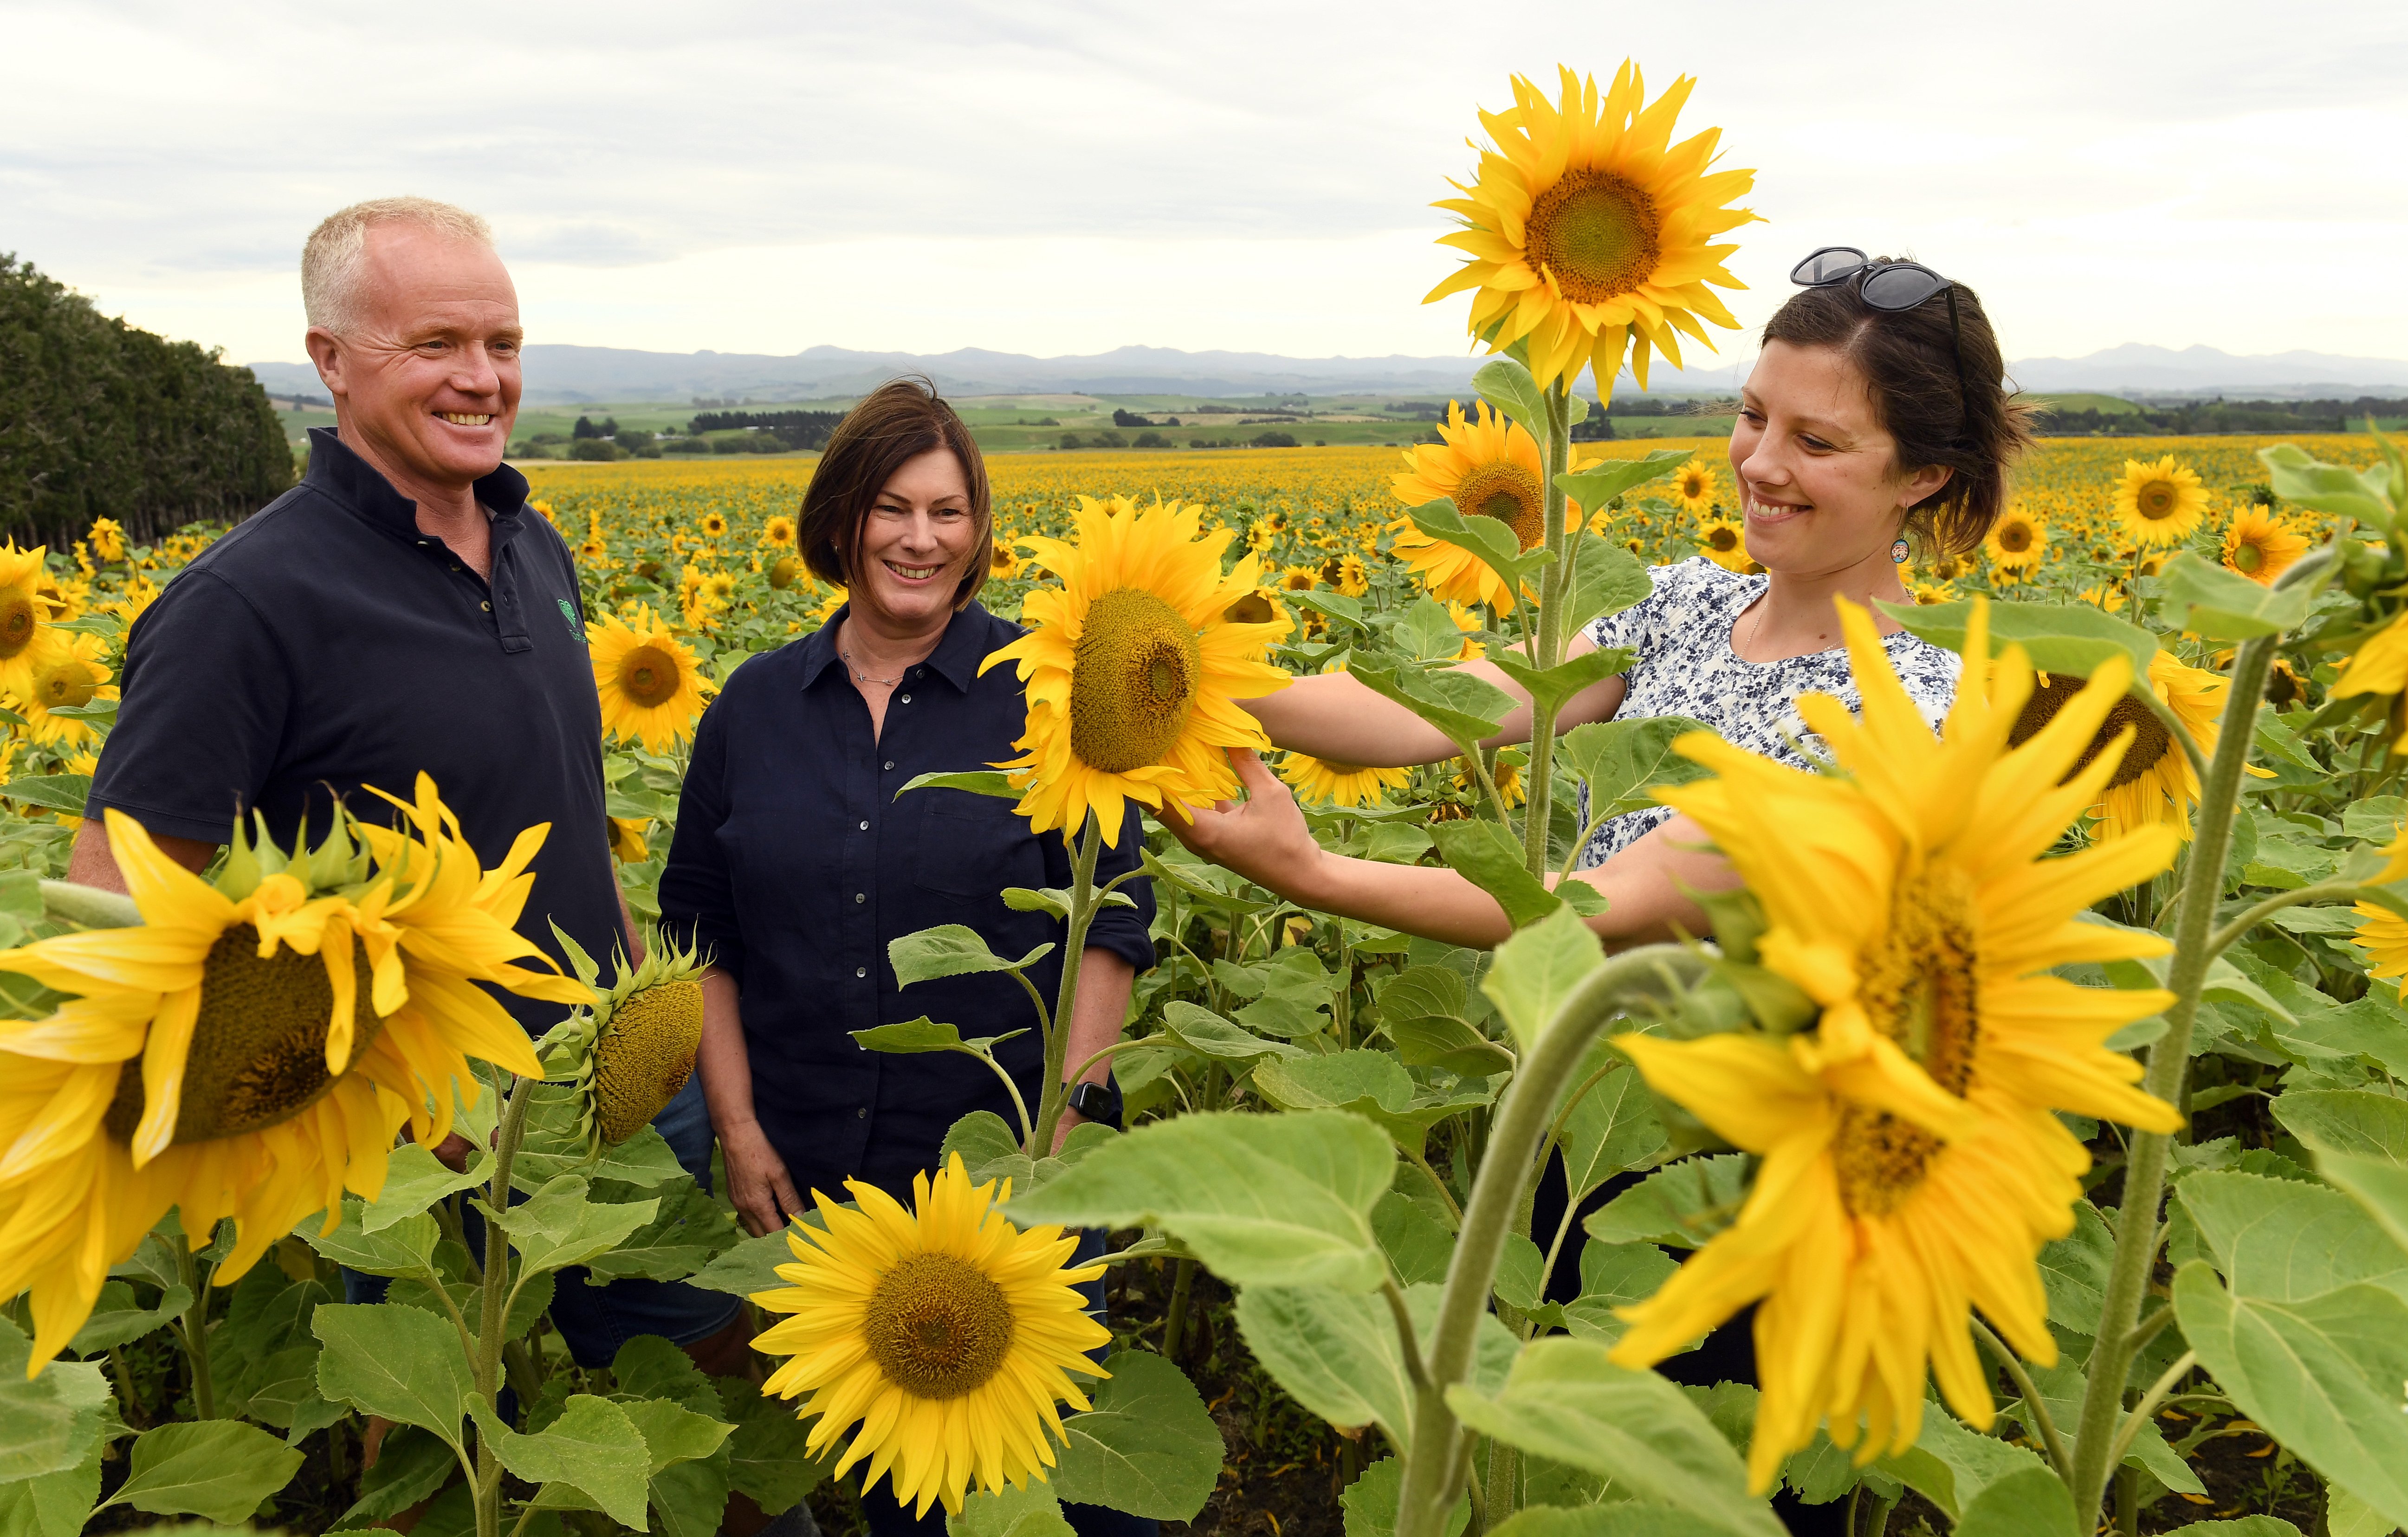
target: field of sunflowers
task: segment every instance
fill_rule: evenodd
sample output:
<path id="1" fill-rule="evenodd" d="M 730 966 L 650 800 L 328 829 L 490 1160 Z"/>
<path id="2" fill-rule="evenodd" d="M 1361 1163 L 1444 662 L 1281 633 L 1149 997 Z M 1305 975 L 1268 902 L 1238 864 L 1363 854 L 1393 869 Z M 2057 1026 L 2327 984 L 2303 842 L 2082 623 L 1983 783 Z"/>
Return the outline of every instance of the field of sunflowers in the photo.
<path id="1" fill-rule="evenodd" d="M 396 1275 L 467 1326 L 484 1294 L 459 1226 L 475 1187 L 404 1146 L 374 1203 L 348 1195 L 332 1233 L 308 1220 L 261 1255 L 181 1239 L 170 1217 L 62 1335 L 43 1327 L 37 1271 L 0 1333 L 57 1384 L 36 1404 L 0 1389 L 0 1422 L 56 1436 L 1 1457 L 0 1528 L 50 1537 L 146 1510 L 318 1530 L 371 1524 L 435 1496 L 419 1530 L 479 1530 L 478 1461 L 394 1388 L 345 1388 L 375 1353 L 416 1351 L 520 1389 L 524 1436 L 672 1430 L 690 1454 L 624 1489 L 524 1448 L 518 1530 L 614 1524 L 703 1531 L 737 1500 L 768 1512 L 806 1498 L 832 1530 L 852 1518 L 851 1487 L 775 1398 L 636 1343 L 602 1375 L 567 1368 L 537 1307 L 498 1359 L 453 1342 L 443 1310 L 341 1309 L 334 1264 Z M 2304 1302 L 2401 1286 L 2408 1258 L 2313 1171 L 2329 1149 L 2399 1156 L 2397 1079 L 2408 1074 L 2408 1009 L 2370 978 L 2362 907 L 2287 904 L 2338 886 L 2408 811 L 2370 723 L 2333 720 L 2333 664 L 2300 649 L 2277 658 L 2233 842 L 2226 910 L 2262 903 L 2276 915 L 2217 961 L 2200 1009 L 2171 1218 L 2175 1247 Z M 1246 1111 L 1361 1117 L 1404 1156 L 1362 1215 L 1413 1313 L 1437 1306 L 1516 1038 L 1486 957 L 1320 917 L 1198 863 L 1155 832 L 1163 964 L 1142 980 L 1118 1068 L 1136 1129 Z M 1088 1495 L 1125 1459 L 1147 1470 L 1143 1513 L 1221 1531 L 1383 1532 L 1410 1426 L 1411 1384 L 1363 1385 L 1403 1367 L 1374 1318 L 1263 1279 L 1164 1212 L 1129 1209 L 1138 1243 L 1112 1278 L 1115 1375 L 1089 1412 L 1140 1426 L 1130 1445 L 1074 1433 L 1053 1487 Z M 1384 649 L 1445 662 L 1496 643 L 1500 582 L 1405 516 L 1434 491 L 1473 496 L 1437 448 L 1204 454 L 1035 454 L 991 461 L 999 548 L 984 602 L 1010 616 L 1050 576 L 1021 540 L 1075 536 L 1082 506 L 1175 505 L 1250 566 L 1255 619 L 1295 621 L 1276 658 L 1298 672 Z M 648 915 L 693 720 L 734 667 L 819 625 L 841 601 L 794 560 L 794 521 L 811 462 L 538 467 L 536 504 L 580 556 L 606 714 L 623 885 Z M 2042 443 L 1983 553 L 1914 567 L 1917 601 L 1963 628 L 1963 599 L 2061 605 L 2168 626 L 2168 562 L 2182 553 L 2263 584 L 2299 559 L 2328 519 L 2276 494 L 2254 440 Z M 1733 1217 L 1748 1166 L 1670 1100 L 1655 1099 L 1599 1045 L 1549 1135 L 1566 1167 L 1542 1215 L 1525 1198 L 1484 1328 L 1535 1342 L 1614 1342 L 1618 1317 Z M 141 548 L 103 521 L 68 550 L 10 555 L 2 623 L 36 626 L 53 643 L 16 679 L 0 850 L 0 920 L 13 942 L 95 921 L 46 904 L 37 882 L 61 877 L 95 751 L 112 719 L 125 627 L 216 532 L 197 527 Z M 2056 1367 L 2014 1367 L 1985 1439 L 1935 1404 L 1914 1444 L 1857 1469 L 1822 1437 L 1774 1464 L 1784 1503 L 1847 1501 L 1850 1521 L 2034 1532 L 1974 1519 L 1969 1486 L 2054 1456 L 2031 1397 L 2070 1420 L 2112 1259 L 2111 1218 L 2127 1152 L 2116 1127 L 2068 1117 L 2088 1146 L 2077 1222 L 2040 1255 Z M 684 1275 L 740 1294 L 773 1285 L 784 1241 L 750 1241 L 642 1138 L 603 1147 L 575 1095 L 545 1084 L 526 1111 L 518 1188 L 587 1186 L 586 1217 L 517 1277 L 545 1292 L 571 1255 L 602 1274 Z M 2380 1532 L 2372 1506 L 2275 1430 L 2271 1414 L 2174 1351 L 2166 1329 L 2149 1375 L 2184 1371 L 2133 1435 L 2115 1488 L 2140 1531 L 2250 1515 L 2287 1518 L 2300 1530 Z M 1329 846 L 1403 863 L 1448 858 L 1446 830 L 1525 803 L 1525 749 L 1425 770 L 1368 772 L 1293 758 L 1283 766 Z M 1743 570 L 1722 440 L 1649 445 L 1654 475 L 1572 525 L 1653 566 L 1701 555 Z M 2211 749 L 2231 643 L 2159 628 L 2151 687 Z M 2159 762 L 2114 785 L 2067 836 L 2082 847 L 2198 798 L 2181 752 L 2143 715 Z M 1518 1481 L 1523 1505 L 1591 1504 L 1612 1483 L 1540 1435 L 1518 1468 L 1484 1438 L 1482 1467 Z M 1002 1125 L 956 1133 L 973 1173 L 1042 1187 L 1093 1146 L 1031 1162 Z M 1748 1446 L 1753 1388 L 1707 1381 L 1684 1391 L 1730 1459 Z M 2173 887 L 2164 875 L 2099 901 L 2100 922 L 2162 928 Z M 1554 849 L 1576 847 L 1575 778 L 1604 795 L 1593 755 L 1555 762 Z M 1504 459 L 1503 420 L 1478 406 L 1447 438 Z M 2059 967 L 2085 981 L 2143 987 L 2163 974 L 2129 961 Z M 2358 469 L 2377 459 L 2372 438 L 2303 442 L 2316 459 Z M 1686 1455 L 1743 1501 L 1737 1461 Z M 96 1415 L 106 1432 L 70 1469 L 55 1463 Z M 402 1422 L 362 1471 L 371 1416 Z M 471 1120 L 491 1129 L 504 1099 L 498 1080 Z M 576 1043 L 543 1044 L 555 1084 Z M 1678 774 L 1624 782 L 1625 805 Z M 1596 445 L 1609 471 L 1642 448 Z M 21 1014 L 56 995 L 19 986 Z"/>
<path id="2" fill-rule="evenodd" d="M 896 985 L 966 975 L 1028 991 L 1047 1062 L 1039 1102 L 957 1121 L 909 1205 L 864 1185 L 751 1239 L 649 1123 L 692 1071 L 706 982 L 665 945 L 624 975 L 569 946 L 567 974 L 529 961 L 525 835 L 488 868 L 426 779 L 305 850 L 246 835 L 197 876 L 112 821 L 129 897 L 61 880 L 117 698 L 126 629 L 218 531 L 136 547 L 104 520 L 66 549 L 0 549 L 0 693 L 7 698 L 0 905 L 0 1537 L 69 1537 L 192 1516 L 181 1531 L 407 1530 L 431 1537 L 861 1531 L 863 1491 L 882 1487 L 953 1537 L 1068 1537 L 1119 1517 L 1245 1537 L 2386 1536 L 2408 1507 L 2408 462 L 2382 437 L 2043 444 L 1980 551 L 1914 560 L 1894 622 L 1963 660 L 1942 730 L 1928 728 L 1864 610 L 1840 610 L 1861 708 L 1799 696 L 1813 762 L 1778 763 L 1674 717 L 1556 726 L 1563 706 L 1633 661 L 1573 637 L 1650 594 L 1648 568 L 1697 559 L 1751 570 L 1719 445 L 1574 445 L 1582 394 L 1738 323 L 1715 294 L 1755 173 L 1720 164 L 1717 130 L 1672 142 L 1687 79 L 1652 99 L 1628 63 L 1604 86 L 1564 68 L 1556 98 L 1519 77 L 1458 196 L 1437 299 L 1468 294 L 1478 396 L 1413 448 L 999 456 L 990 605 L 1028 628 L 1001 652 L 1028 688 L 1022 758 L 912 782 L 996 798 L 1071 843 L 1069 884 L 999 896 L 1058 920 L 1069 961 L 1114 891 L 1096 857 L 1127 805 L 1210 807 L 1284 690 L 1370 690 L 1455 749 L 1409 771 L 1285 757 L 1303 863 L 1466 904 L 1457 945 L 1297 904 L 1141 824 L 1156 950 L 1118 1043 L 1072 1064 L 1076 963 L 1050 999 L 963 923 L 892 939 Z M 533 497 L 581 569 L 622 887 L 648 917 L 696 719 L 736 669 L 821 624 L 845 600 L 803 571 L 794 536 L 809 461 L 540 466 Z M 1712 934 L 1606 948 L 1616 908 L 1574 870 L 1606 818 L 1662 804 L 1692 818 L 1742 884 L 1696 898 Z M 720 1371 L 652 1335 L 580 1365 L 552 1316 L 580 1284 L 642 1278 L 741 1298 L 753 1350 Z M 865 1050 L 984 1057 L 995 1044 L 927 1017 L 853 1032 Z M 1110 1058 L 1129 1124 L 1061 1126 L 1065 1083 Z M 571 1007 L 530 1043 L 494 989 Z M 1493 745 L 1516 698 L 1524 696 L 1527 745 Z"/>

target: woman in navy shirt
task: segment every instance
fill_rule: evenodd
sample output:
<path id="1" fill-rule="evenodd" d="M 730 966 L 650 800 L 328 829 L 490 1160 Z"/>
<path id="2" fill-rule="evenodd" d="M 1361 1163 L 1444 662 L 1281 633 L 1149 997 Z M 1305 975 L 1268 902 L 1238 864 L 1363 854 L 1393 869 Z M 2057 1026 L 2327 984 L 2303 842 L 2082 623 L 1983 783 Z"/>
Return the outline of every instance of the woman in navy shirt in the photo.
<path id="1" fill-rule="evenodd" d="M 891 939 L 946 922 L 975 928 L 996 953 L 1015 957 L 1064 935 L 1058 918 L 1007 908 L 1004 889 L 1068 886 L 1072 868 L 1059 833 L 1034 835 L 1008 801 L 949 789 L 896 793 L 921 773 L 972 771 L 1007 760 L 1024 728 L 1026 701 L 1010 667 L 979 675 L 980 662 L 1024 632 L 974 602 L 993 558 L 988 487 L 980 455 L 955 412 L 918 381 L 894 380 L 860 402 L 835 432 L 804 500 L 797 538 L 812 572 L 849 590 L 850 602 L 820 631 L 734 672 L 700 722 L 659 898 L 665 924 L 710 957 L 700 1068 L 735 1205 L 752 1232 L 775 1231 L 818 1189 L 841 1200 L 846 1178 L 860 1178 L 909 1203 L 912 1174 L 934 1168 L 948 1127 L 982 1108 L 1018 1125 L 1009 1095 L 987 1067 L 960 1054 L 885 1055 L 861 1049 L 847 1032 L 926 1016 L 975 1037 L 1030 1031 L 996 1049 L 1028 1106 L 1039 1103 L 1043 1062 L 1033 1003 L 1009 977 L 981 974 L 897 988 L 886 953 Z M 1153 965 L 1151 889 L 1141 877 L 1125 886 L 1137 906 L 1106 908 L 1090 929 L 1066 1060 L 1075 1066 L 1119 1037 L 1136 970 Z M 1135 826 L 1100 861 L 1099 880 L 1137 865 Z M 1059 980 L 1058 950 L 1026 974 L 1049 1001 Z"/>

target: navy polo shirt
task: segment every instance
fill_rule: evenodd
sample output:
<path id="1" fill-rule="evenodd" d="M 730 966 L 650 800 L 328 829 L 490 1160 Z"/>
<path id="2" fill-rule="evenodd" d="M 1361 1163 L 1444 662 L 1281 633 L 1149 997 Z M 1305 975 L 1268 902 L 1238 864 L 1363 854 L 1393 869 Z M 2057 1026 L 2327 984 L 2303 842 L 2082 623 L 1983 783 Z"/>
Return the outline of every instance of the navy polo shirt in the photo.
<path id="1" fill-rule="evenodd" d="M 1058 984 L 1064 924 L 1048 914 L 1013 912 L 999 895 L 1006 887 L 1068 888 L 1072 867 L 1060 833 L 1033 834 L 1009 801 L 950 789 L 896 792 L 921 773 L 979 770 L 1011 757 L 1026 714 L 1025 695 L 1010 663 L 979 676 L 981 661 L 1025 632 L 973 604 L 953 616 L 937 649 L 893 690 L 880 736 L 834 646 L 843 610 L 814 634 L 744 662 L 700 720 L 659 897 L 666 927 L 693 937 L 738 985 L 756 1117 L 798 1187 L 843 1199 L 842 1180 L 856 1176 L 908 1200 L 911 1174 L 932 1166 L 948 1128 L 964 1114 L 988 1109 L 1018 1127 L 1009 1096 L 987 1067 L 961 1054 L 886 1055 L 862 1050 L 847 1032 L 926 1016 L 973 1037 L 1030 1031 L 995 1049 L 1035 1116 L 1042 1085 L 1042 1054 L 1032 1001 L 1008 975 L 987 973 L 897 987 L 886 952 L 890 939 L 945 923 L 976 929 L 996 954 L 1016 958 L 1049 941 L 1058 948 L 1025 974 L 1051 1007 Z M 1098 913 L 1087 943 L 1153 966 L 1151 884 L 1140 876 L 1121 887 L 1137 904 Z M 1135 813 L 1098 861 L 1098 883 L 1138 867 L 1143 823 Z"/>
<path id="2" fill-rule="evenodd" d="M 312 842 L 327 832 L 337 798 L 363 818 L 390 823 L 397 813 L 362 786 L 410 799 L 418 773 L 428 773 L 484 865 L 499 863 L 523 828 L 551 823 L 518 931 L 560 961 L 552 920 L 607 966 L 623 929 L 609 847 L 599 715 L 574 562 L 556 531 L 524 506 L 528 482 L 506 464 L 475 484 L 491 519 L 491 582 L 417 526 L 415 505 L 328 430 L 314 430 L 305 480 L 194 558 L 130 629 L 118 719 L 99 756 L 86 815 L 114 807 L 158 833 L 224 844 L 237 814 L 258 809 L 281 845 L 306 821 Z M 503 997 L 531 1032 L 548 1028 L 566 1011 L 557 1003 Z"/>

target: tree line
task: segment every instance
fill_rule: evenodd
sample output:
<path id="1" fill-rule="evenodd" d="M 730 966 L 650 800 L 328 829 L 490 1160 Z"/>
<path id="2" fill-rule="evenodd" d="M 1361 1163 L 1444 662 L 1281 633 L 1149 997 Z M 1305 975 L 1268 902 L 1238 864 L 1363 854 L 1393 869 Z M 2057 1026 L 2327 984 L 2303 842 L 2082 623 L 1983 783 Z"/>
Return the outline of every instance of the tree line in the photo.
<path id="1" fill-rule="evenodd" d="M 2265 400 L 2229 402 L 2221 399 L 2138 406 L 2128 411 L 2103 412 L 2094 406 L 2073 411 L 2061 405 L 2043 405 L 2035 430 L 2049 435 L 2181 435 L 2216 434 L 2287 434 L 2306 432 L 2348 432 L 2361 429 L 2368 417 L 2386 420 L 2408 416 L 2408 400 L 2364 396 L 2352 400 Z"/>
<path id="2" fill-rule="evenodd" d="M 689 431 L 697 435 L 708 432 L 742 428 L 762 428 L 794 449 L 824 448 L 837 424 L 843 419 L 843 412 L 798 410 L 773 411 L 721 410 L 697 413 L 689 423 Z"/>
<path id="3" fill-rule="evenodd" d="M 267 394 L 248 369 L 222 363 L 217 351 L 165 338 L 100 314 L 92 302 L 8 253 L 0 256 L 0 532 L 26 543 L 65 544 L 101 517 L 112 518 L 137 542 L 149 542 L 187 522 L 240 519 L 293 485 L 294 459 Z"/>

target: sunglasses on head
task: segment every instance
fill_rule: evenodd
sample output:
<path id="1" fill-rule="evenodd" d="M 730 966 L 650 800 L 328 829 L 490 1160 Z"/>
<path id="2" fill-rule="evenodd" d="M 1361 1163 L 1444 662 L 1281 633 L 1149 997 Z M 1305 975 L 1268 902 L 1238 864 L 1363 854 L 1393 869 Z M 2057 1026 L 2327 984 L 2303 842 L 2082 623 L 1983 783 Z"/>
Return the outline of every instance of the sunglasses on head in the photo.
<path id="1" fill-rule="evenodd" d="M 1964 371 L 1959 318 L 1954 281 L 1917 263 L 1871 260 L 1861 249 L 1827 246 L 1814 250 L 1794 266 L 1789 277 L 1794 284 L 1813 288 L 1837 286 L 1861 278 L 1856 292 L 1869 307 L 1886 312 L 1910 311 L 1941 293 L 1946 295 L 1952 333 L 1952 356 L 1960 389 L 1960 409 L 1970 411 L 1970 391 Z"/>

